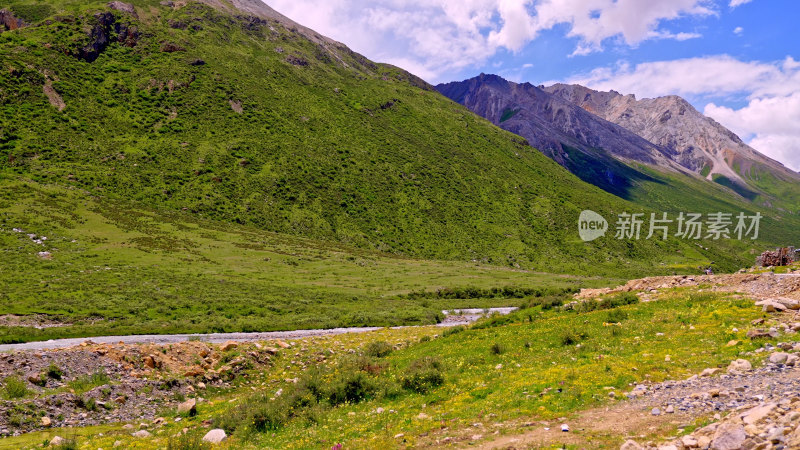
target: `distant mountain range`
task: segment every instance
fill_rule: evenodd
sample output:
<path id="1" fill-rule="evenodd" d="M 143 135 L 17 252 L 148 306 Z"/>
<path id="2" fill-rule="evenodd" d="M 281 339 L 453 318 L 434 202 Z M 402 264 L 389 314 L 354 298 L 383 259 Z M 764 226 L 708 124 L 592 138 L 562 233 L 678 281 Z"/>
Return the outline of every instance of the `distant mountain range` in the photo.
<path id="1" fill-rule="evenodd" d="M 464 81 L 441 84 L 436 87 L 441 93 L 505 129 L 520 135 L 553 159 L 583 179 L 608 191 L 625 197 L 637 179 L 649 176 L 636 165 L 642 164 L 659 171 L 708 180 L 724 187 L 745 199 L 767 206 L 778 206 L 796 210 L 800 199 L 800 175 L 751 148 L 732 132 L 710 118 L 703 115 L 681 97 L 673 96 L 638 100 L 632 95 L 622 95 L 614 91 L 600 92 L 578 85 L 557 84 L 549 87 L 513 83 L 498 76 L 482 74 Z"/>

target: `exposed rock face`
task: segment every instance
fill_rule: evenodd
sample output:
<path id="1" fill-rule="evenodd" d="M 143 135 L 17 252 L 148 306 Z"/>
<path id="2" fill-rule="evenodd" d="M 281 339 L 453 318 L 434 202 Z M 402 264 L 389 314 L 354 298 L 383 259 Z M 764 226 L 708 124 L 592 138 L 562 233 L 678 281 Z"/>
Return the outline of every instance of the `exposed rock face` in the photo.
<path id="1" fill-rule="evenodd" d="M 12 12 L 6 9 L 0 9 L 0 32 L 14 30 L 29 25 L 22 20 L 23 19 L 16 18 Z"/>
<path id="2" fill-rule="evenodd" d="M 674 171 L 684 170 L 671 159 L 675 156 L 665 148 L 653 144 L 625 128 L 607 121 L 563 99 L 529 83 L 521 84 L 510 82 L 498 76 L 482 74 L 477 77 L 461 82 L 441 84 L 436 87 L 439 92 L 503 128 L 527 139 L 529 143 L 583 179 L 610 192 L 620 194 L 616 189 L 623 188 L 627 179 L 643 175 L 614 160 L 633 161 L 654 165 Z"/>
<path id="3" fill-rule="evenodd" d="M 113 1 L 109 2 L 107 6 L 111 9 L 118 10 L 132 15 L 138 18 L 137 14 L 133 5 L 128 3 L 126 3 L 119 1 Z"/>
<path id="4" fill-rule="evenodd" d="M 578 106 L 589 112 L 621 126 L 655 144 L 670 149 L 675 161 L 692 171 L 706 175 L 709 179 L 715 174 L 723 175 L 735 181 L 747 177 L 752 169 L 767 169 L 781 177 L 798 179 L 797 174 L 787 169 L 780 163 L 767 157 L 748 146 L 735 134 L 712 119 L 703 115 L 680 96 L 671 96 L 638 100 L 632 95 L 622 95 L 614 91 L 600 92 L 578 85 L 557 84 L 545 88 L 546 91 Z M 738 173 L 733 167 L 739 167 Z"/>
<path id="5" fill-rule="evenodd" d="M 109 12 L 103 12 L 93 15 L 96 22 L 89 33 L 89 43 L 77 49 L 76 56 L 88 62 L 94 62 L 112 41 L 112 37 L 121 44 L 130 47 L 135 46 L 138 41 L 139 33 L 136 27 L 123 22 L 118 21 L 114 14 Z"/>

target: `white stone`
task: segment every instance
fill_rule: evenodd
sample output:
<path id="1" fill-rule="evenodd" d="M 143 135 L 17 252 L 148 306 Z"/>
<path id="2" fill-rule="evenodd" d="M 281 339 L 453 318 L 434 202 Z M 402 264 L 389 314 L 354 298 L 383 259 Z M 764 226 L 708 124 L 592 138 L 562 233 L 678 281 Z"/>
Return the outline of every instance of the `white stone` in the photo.
<path id="1" fill-rule="evenodd" d="M 202 441 L 216 444 L 224 441 L 227 439 L 227 435 L 223 429 L 213 429 L 206 433 L 202 439 Z"/>

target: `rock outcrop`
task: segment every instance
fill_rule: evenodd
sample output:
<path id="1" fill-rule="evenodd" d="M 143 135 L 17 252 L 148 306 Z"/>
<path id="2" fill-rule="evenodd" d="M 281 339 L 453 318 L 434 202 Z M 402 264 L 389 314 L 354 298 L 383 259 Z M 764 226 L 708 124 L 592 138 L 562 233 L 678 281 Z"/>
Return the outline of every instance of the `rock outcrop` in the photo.
<path id="1" fill-rule="evenodd" d="M 111 12 L 101 12 L 94 15 L 94 24 L 88 34 L 89 42 L 76 49 L 75 54 L 78 58 L 90 62 L 95 61 L 99 56 L 113 41 L 129 47 L 133 47 L 137 44 L 139 37 L 139 33 L 137 27 L 121 21 Z"/>
<path id="2" fill-rule="evenodd" d="M 6 9 L 0 9 L 0 32 L 13 30 L 27 26 L 28 24 L 23 21 L 23 20 L 16 17 L 14 15 L 10 10 Z"/>

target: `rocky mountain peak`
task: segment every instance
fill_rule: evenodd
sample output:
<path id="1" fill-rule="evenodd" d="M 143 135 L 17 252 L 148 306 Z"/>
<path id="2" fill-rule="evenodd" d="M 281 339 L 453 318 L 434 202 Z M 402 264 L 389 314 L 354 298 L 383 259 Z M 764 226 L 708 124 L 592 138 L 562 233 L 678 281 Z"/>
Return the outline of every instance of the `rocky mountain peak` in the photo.
<path id="1" fill-rule="evenodd" d="M 544 89 L 549 92 L 586 110 L 608 121 L 615 123 L 655 144 L 669 149 L 677 163 L 710 179 L 716 175 L 743 183 L 754 164 L 785 177 L 797 179 L 797 174 L 788 170 L 781 164 L 759 153 L 747 145 L 734 133 L 698 111 L 682 97 L 675 95 L 637 100 L 634 95 L 622 95 L 614 91 L 604 92 L 577 85 L 555 84 Z"/>

